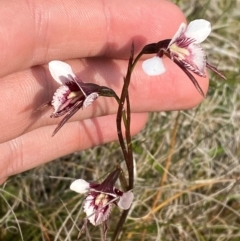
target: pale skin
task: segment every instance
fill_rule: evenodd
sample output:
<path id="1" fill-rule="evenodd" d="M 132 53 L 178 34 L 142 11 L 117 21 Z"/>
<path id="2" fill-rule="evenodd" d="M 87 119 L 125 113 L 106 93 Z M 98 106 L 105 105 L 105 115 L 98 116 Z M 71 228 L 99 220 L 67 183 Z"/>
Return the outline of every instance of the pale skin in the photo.
<path id="1" fill-rule="evenodd" d="M 50 136 L 61 119 L 49 117 L 52 112 L 52 108 L 36 111 L 42 104 L 51 100 L 52 96 L 58 85 L 51 77 L 46 64 L 52 60 L 63 60 L 72 66 L 74 73 L 85 82 L 91 82 L 107 86 L 114 89 L 118 95 L 121 90 L 123 76 L 125 74 L 132 41 L 135 45 L 135 53 L 139 52 L 144 45 L 172 37 L 181 23 L 186 21 L 182 12 L 172 3 L 162 0 L 138 0 L 122 2 L 122 0 L 81 0 L 30 0 L 9 0 L 0 2 L 0 47 L 1 51 L 0 60 L 0 82 L 1 98 L 0 107 L 1 111 L 0 126 L 0 185 L 10 176 L 25 171 L 70 153 L 115 140 L 117 140 L 117 135 L 115 121 L 117 105 L 113 99 L 101 97 L 90 106 L 73 116 L 54 137 Z M 137 65 L 132 77 L 130 92 L 132 111 L 132 135 L 137 133 L 145 126 L 149 111 L 159 111 L 189 109 L 199 104 L 203 99 L 186 75 L 170 59 L 163 59 L 167 71 L 159 76 L 148 76 L 143 72 L 140 61 Z M 208 79 L 195 76 L 205 94 L 208 87 Z"/>

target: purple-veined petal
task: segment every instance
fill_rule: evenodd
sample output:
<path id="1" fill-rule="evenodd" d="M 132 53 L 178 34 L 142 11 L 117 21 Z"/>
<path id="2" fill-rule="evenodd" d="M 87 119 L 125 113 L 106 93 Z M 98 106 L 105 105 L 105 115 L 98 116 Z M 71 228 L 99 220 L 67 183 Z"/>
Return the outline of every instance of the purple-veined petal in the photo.
<path id="1" fill-rule="evenodd" d="M 49 65 L 49 70 L 51 74 L 55 81 L 59 83 L 60 84 L 64 84 L 70 81 L 72 81 L 72 79 L 76 78 L 76 77 L 72 70 L 71 66 L 64 62 L 55 60 L 50 62 L 49 61 L 48 67 Z"/>
<path id="2" fill-rule="evenodd" d="M 96 92 L 94 92 L 92 93 L 86 97 L 86 98 L 83 103 L 83 106 L 84 108 L 91 104 L 93 104 L 91 103 L 99 97 L 99 94 Z"/>
<path id="3" fill-rule="evenodd" d="M 96 225 L 100 224 L 96 222 L 94 212 L 95 212 L 94 197 L 95 196 L 89 195 L 88 195 L 84 203 L 84 211 L 86 214 L 87 218 L 92 224 L 96 226 Z M 98 219 L 97 221 L 99 221 Z"/>
<path id="4" fill-rule="evenodd" d="M 89 190 L 90 184 L 84 180 L 82 179 L 78 179 L 76 180 L 70 185 L 70 189 L 73 191 L 77 192 L 78 193 L 83 193 L 81 194 L 88 192 Z"/>
<path id="5" fill-rule="evenodd" d="M 84 205 L 84 212 L 85 212 L 88 219 L 94 226 L 96 226 L 100 224 L 104 221 L 107 220 L 111 211 L 112 206 L 112 202 L 108 204 L 108 200 L 109 201 L 106 194 L 100 194 L 96 196 L 94 195 L 89 194 L 86 198 Z"/>
<path id="6" fill-rule="evenodd" d="M 196 40 L 195 41 L 194 43 L 200 43 L 204 41 L 209 35 L 211 31 L 211 24 L 209 21 L 202 19 L 199 19 L 192 21 L 189 23 L 185 32 L 185 36 L 188 38 Z"/>
<path id="7" fill-rule="evenodd" d="M 118 202 L 118 206 L 123 209 L 125 210 L 129 209 L 132 203 L 134 196 L 132 192 L 133 191 L 129 191 L 124 193 L 123 194 L 120 198 Z"/>
<path id="8" fill-rule="evenodd" d="M 166 70 L 164 66 L 161 58 L 157 56 L 155 56 L 151 58 L 144 61 L 143 60 L 142 67 L 143 69 L 146 74 L 150 76 L 154 76 L 163 74 Z"/>
<path id="9" fill-rule="evenodd" d="M 54 94 L 51 104 L 53 106 L 54 110 L 53 114 L 57 113 L 61 108 L 64 103 L 65 103 L 67 99 L 67 95 L 68 95 L 70 91 L 68 87 L 68 86 L 63 85 L 58 88 Z"/>
<path id="10" fill-rule="evenodd" d="M 205 77 L 206 58 L 205 53 L 201 47 L 197 44 L 196 44 L 192 43 L 194 44 L 189 45 L 188 50 L 189 48 L 190 55 L 191 56 L 189 56 L 183 60 L 182 61 L 186 66 L 188 69 L 201 76 Z"/>
<path id="11" fill-rule="evenodd" d="M 186 24 L 185 23 L 181 23 L 177 31 L 171 40 L 168 46 L 168 49 L 170 45 L 171 46 L 183 33 L 184 35 L 184 33 L 186 29 Z"/>

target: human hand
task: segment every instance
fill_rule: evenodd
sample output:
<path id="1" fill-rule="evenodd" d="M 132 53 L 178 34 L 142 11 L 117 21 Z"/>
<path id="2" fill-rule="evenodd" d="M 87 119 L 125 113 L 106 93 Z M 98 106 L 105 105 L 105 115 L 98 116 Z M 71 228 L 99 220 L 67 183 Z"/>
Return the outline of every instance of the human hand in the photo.
<path id="1" fill-rule="evenodd" d="M 36 111 L 42 104 L 52 99 L 52 95 L 58 86 L 51 77 L 46 64 L 53 59 L 65 61 L 72 66 L 73 70 L 79 78 L 86 82 L 91 82 L 107 86 L 120 93 L 128 61 L 132 40 L 137 54 L 145 44 L 158 41 L 172 37 L 180 25 L 185 19 L 181 11 L 172 3 L 162 0 L 139 0 L 122 2 L 109 0 L 103 1 L 93 0 L 89 1 L 69 0 L 16 1 L 12 0 L 7 2 L 1 0 L 0 5 L 1 54 L 0 59 L 0 87 L 1 91 L 0 148 L 1 157 L 0 166 L 0 183 L 4 182 L 7 177 L 27 170 L 67 154 L 117 139 L 115 120 L 117 105 L 113 99 L 100 97 L 94 104 L 83 110 L 79 110 L 63 128 L 53 138 L 51 134 L 61 120 L 57 118 L 50 118 L 51 111 Z M 167 72 L 159 76 L 150 77 L 143 72 L 140 61 L 135 68 L 129 90 L 132 110 L 132 134 L 139 132 L 147 121 L 147 112 L 154 111 L 175 110 L 192 108 L 202 101 L 202 97 L 182 70 L 167 58 L 163 58 Z M 208 79 L 195 76 L 204 92 L 208 90 Z"/>

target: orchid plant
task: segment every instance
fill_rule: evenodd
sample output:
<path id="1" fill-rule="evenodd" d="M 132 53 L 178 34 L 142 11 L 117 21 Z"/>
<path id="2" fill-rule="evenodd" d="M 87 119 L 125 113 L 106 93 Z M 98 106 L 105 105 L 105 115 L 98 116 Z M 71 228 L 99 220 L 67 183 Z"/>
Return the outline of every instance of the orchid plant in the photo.
<path id="1" fill-rule="evenodd" d="M 130 82 L 132 73 L 139 59 L 145 54 L 155 54 L 155 56 L 143 62 L 142 67 L 145 73 L 152 76 L 161 74 L 166 71 L 162 59 L 164 55 L 171 59 L 175 63 L 184 71 L 193 83 L 201 95 L 205 95 L 195 78 L 191 73 L 192 72 L 202 77 L 206 77 L 206 67 L 212 70 L 223 78 L 225 78 L 216 68 L 208 63 L 206 59 L 206 55 L 200 45 L 208 36 L 211 31 L 211 23 L 202 19 L 191 21 L 188 26 L 184 22 L 180 25 L 178 30 L 172 39 L 163 40 L 157 43 L 152 43 L 144 46 L 141 52 L 134 59 L 134 47 L 132 44 L 131 54 L 129 59 L 127 71 L 122 89 L 121 95 L 119 98 L 112 89 L 92 83 L 86 83 L 76 76 L 69 65 L 60 61 L 51 61 L 49 64 L 49 70 L 54 80 L 60 85 L 53 95 L 53 99 L 47 103 L 53 107 L 52 118 L 64 116 L 53 133 L 54 136 L 64 124 L 81 108 L 85 108 L 93 103 L 99 96 L 114 97 L 118 103 L 118 108 L 116 120 L 117 130 L 119 141 L 122 151 L 128 174 L 128 182 L 123 172 L 120 168 L 118 163 L 116 169 L 110 173 L 102 183 L 88 182 L 82 179 L 77 179 L 71 184 L 70 189 L 81 194 L 86 194 L 84 205 L 84 210 L 90 223 L 96 226 L 103 223 L 104 237 L 105 241 L 108 227 L 108 221 L 111 210 L 114 205 L 120 207 L 123 211 L 112 238 L 112 240 L 116 240 L 127 217 L 129 209 L 133 201 L 134 196 L 132 191 L 134 187 L 134 171 L 132 147 L 130 128 L 131 112 L 128 89 Z M 118 178 L 120 179 L 124 192 L 116 188 L 115 184 Z M 122 121 L 125 128 L 125 141 L 123 136 Z M 85 223 L 81 231 L 86 227 L 86 221 Z"/>

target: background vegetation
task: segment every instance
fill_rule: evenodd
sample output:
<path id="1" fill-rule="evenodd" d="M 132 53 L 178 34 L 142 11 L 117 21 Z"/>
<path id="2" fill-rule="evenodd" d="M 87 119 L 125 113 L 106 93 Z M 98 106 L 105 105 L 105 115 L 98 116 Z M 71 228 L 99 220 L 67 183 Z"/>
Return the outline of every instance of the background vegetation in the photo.
<path id="1" fill-rule="evenodd" d="M 201 105 L 194 109 L 187 111 L 154 113 L 143 132 L 136 136 L 133 143 L 137 170 L 136 186 L 134 192 L 136 198 L 133 206 L 121 240 L 204 241 L 240 240 L 240 109 L 240 58 L 240 0 L 178 0 L 174 1 L 183 10 L 189 21 L 198 18 L 208 19 L 213 24 L 213 32 L 203 46 L 208 54 L 208 58 L 226 75 L 228 81 L 221 81 L 216 75 L 212 75 L 208 96 Z M 111 143 L 106 145 L 70 155 L 35 169 L 13 177 L 0 190 L 0 240 L 9 241 L 21 240 L 28 241 L 51 241 L 56 240 L 63 241 L 75 241 L 84 216 L 82 209 L 82 202 L 84 197 L 76 194 L 68 189 L 71 181 L 68 177 L 75 177 L 95 180 L 104 175 L 107 170 L 111 170 L 118 159 L 122 157 L 118 143 Z M 111 215 L 108 237 L 110 237 L 120 213 L 116 207 Z M 88 225 L 92 240 L 100 240 L 100 228 Z M 89 240 L 84 232 L 80 240 Z"/>

